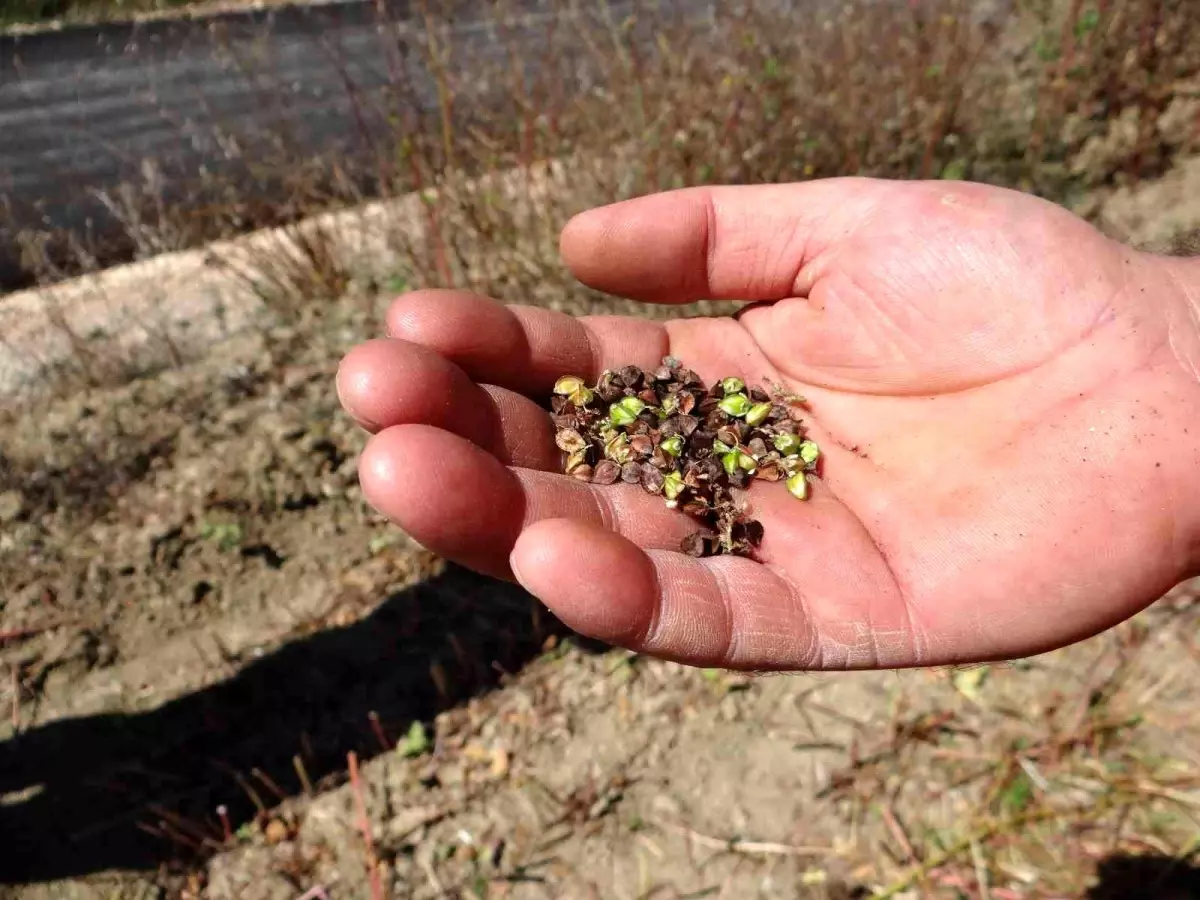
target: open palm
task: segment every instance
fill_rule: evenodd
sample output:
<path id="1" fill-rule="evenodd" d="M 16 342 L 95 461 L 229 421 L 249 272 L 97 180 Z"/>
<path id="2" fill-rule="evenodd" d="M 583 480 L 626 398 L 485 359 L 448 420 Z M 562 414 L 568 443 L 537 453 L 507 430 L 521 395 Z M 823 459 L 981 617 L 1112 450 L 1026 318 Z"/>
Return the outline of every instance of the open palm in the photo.
<path id="1" fill-rule="evenodd" d="M 797 185 L 697 189 L 661 194 L 592 211 L 571 222 L 562 237 L 564 257 L 582 282 L 646 302 L 682 303 L 704 298 L 748 300 L 737 318 L 678 319 L 664 324 L 634 318 L 569 316 L 453 292 L 420 292 L 398 299 L 389 315 L 390 338 L 356 347 L 344 360 L 337 385 L 348 411 L 373 432 L 359 469 L 367 499 L 425 545 L 471 568 L 518 580 L 579 632 L 649 653 L 696 664 L 759 669 L 851 668 L 940 664 L 1022 656 L 1093 634 L 1145 606 L 1191 572 L 1198 524 L 1182 494 L 1194 483 L 1200 456 L 1186 429 L 1198 409 L 1196 338 L 1186 291 L 1169 263 L 1114 243 L 1063 209 L 1017 193 L 977 185 L 838 179 Z M 754 482 L 748 502 L 766 530 L 759 562 L 730 557 L 693 559 L 676 551 L 695 523 L 633 485 L 588 485 L 560 474 L 553 426 L 542 406 L 556 377 L 628 365 L 653 367 L 669 352 L 709 381 L 728 375 L 786 384 L 808 399 L 810 432 L 824 451 L 823 479 L 803 504 L 777 484 Z"/>

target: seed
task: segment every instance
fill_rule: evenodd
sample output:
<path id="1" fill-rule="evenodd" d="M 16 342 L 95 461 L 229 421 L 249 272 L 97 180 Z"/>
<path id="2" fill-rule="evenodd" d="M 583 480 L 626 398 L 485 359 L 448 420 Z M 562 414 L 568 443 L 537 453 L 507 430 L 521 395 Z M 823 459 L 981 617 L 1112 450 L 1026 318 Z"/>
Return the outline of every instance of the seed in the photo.
<path id="1" fill-rule="evenodd" d="M 697 429 L 700 423 L 697 418 L 686 414 L 682 414 L 675 417 L 679 432 L 686 437 L 692 435 Z"/>
<path id="2" fill-rule="evenodd" d="M 739 470 L 739 453 L 736 451 L 731 451 L 723 454 L 721 460 L 723 468 L 728 475 L 733 476 L 737 474 Z"/>
<path id="3" fill-rule="evenodd" d="M 628 396 L 618 401 L 616 405 L 620 408 L 635 416 L 639 414 L 645 409 L 646 405 L 644 401 L 637 397 L 633 396 Z"/>
<path id="4" fill-rule="evenodd" d="M 673 376 L 669 367 L 662 365 L 653 374 L 654 379 L 659 382 L 668 382 L 672 380 Z"/>
<path id="5" fill-rule="evenodd" d="M 627 387 L 636 389 L 640 387 L 643 381 L 644 374 L 640 368 L 631 365 L 621 368 L 618 373 L 618 380 Z"/>
<path id="6" fill-rule="evenodd" d="M 678 472 L 673 471 L 664 475 L 663 491 L 664 495 L 668 500 L 672 501 L 676 500 L 685 488 L 681 477 Z"/>
<path id="7" fill-rule="evenodd" d="M 755 387 L 750 389 L 749 394 L 752 400 L 753 400 L 757 403 L 762 403 L 769 402 L 770 398 L 768 394 L 759 388 Z"/>
<path id="8" fill-rule="evenodd" d="M 680 383 L 686 386 L 693 385 L 699 385 L 701 381 L 698 375 L 693 370 L 687 369 L 682 369 L 675 375 Z"/>
<path id="9" fill-rule="evenodd" d="M 636 419 L 636 415 L 630 413 L 622 407 L 615 405 L 610 408 L 609 418 L 616 426 L 626 426 L 632 424 Z"/>
<path id="10" fill-rule="evenodd" d="M 552 391 L 557 395 L 566 396 L 573 394 L 581 388 L 585 388 L 586 386 L 583 380 L 577 376 L 570 375 L 561 377 L 557 380 Z"/>
<path id="11" fill-rule="evenodd" d="M 609 459 L 619 464 L 623 464 L 629 460 L 630 450 L 628 437 L 623 434 L 618 434 L 605 445 L 605 456 Z"/>
<path id="12" fill-rule="evenodd" d="M 623 393 L 621 387 L 615 383 L 615 377 L 614 373 L 606 370 L 603 374 L 595 389 L 596 394 L 605 402 L 610 403 L 620 398 Z"/>
<path id="13" fill-rule="evenodd" d="M 727 396 L 744 391 L 745 385 L 742 379 L 735 377 L 727 377 L 720 382 L 723 394 Z"/>
<path id="14" fill-rule="evenodd" d="M 678 457 L 683 451 L 683 439 L 678 434 L 663 440 L 659 445 L 663 452 L 673 457 Z"/>
<path id="15" fill-rule="evenodd" d="M 642 475 L 642 468 L 640 463 L 631 461 L 624 464 L 621 468 L 620 478 L 623 482 L 631 484 L 636 484 L 640 482 Z"/>
<path id="16" fill-rule="evenodd" d="M 601 461 L 595 466 L 592 478 L 593 483 L 604 485 L 609 485 L 615 483 L 621 475 L 621 466 L 610 460 L 606 459 Z"/>
<path id="17" fill-rule="evenodd" d="M 734 524 L 731 530 L 734 540 L 739 541 L 744 541 L 754 546 L 759 545 L 764 537 L 764 529 L 760 522 L 753 520 L 744 520 Z"/>
<path id="18" fill-rule="evenodd" d="M 630 448 L 633 454 L 642 457 L 647 457 L 652 453 L 654 445 L 651 437 L 647 434 L 638 434 L 630 439 Z"/>
<path id="19" fill-rule="evenodd" d="M 587 463 L 587 450 L 583 449 L 572 453 L 568 456 L 565 466 L 567 473 L 571 473 L 577 468 Z"/>
<path id="20" fill-rule="evenodd" d="M 799 452 L 802 442 L 796 435 L 787 433 L 775 435 L 773 442 L 776 449 L 785 456 L 795 454 Z"/>
<path id="21" fill-rule="evenodd" d="M 807 467 L 814 465 L 819 457 L 820 453 L 818 445 L 814 441 L 805 440 L 799 446 L 798 452 L 801 459 Z"/>
<path id="22" fill-rule="evenodd" d="M 662 364 L 672 370 L 679 369 L 682 364 L 680 360 L 673 356 L 669 355 L 662 358 Z"/>
<path id="23" fill-rule="evenodd" d="M 753 473 L 757 467 L 757 462 L 753 456 L 745 452 L 739 452 L 737 455 L 737 462 L 740 467 L 748 473 Z"/>
<path id="24" fill-rule="evenodd" d="M 659 416 L 665 418 L 673 413 L 679 408 L 679 394 L 672 393 L 665 396 L 661 402 Z"/>
<path id="25" fill-rule="evenodd" d="M 647 464 L 643 466 L 641 477 L 641 484 L 647 491 L 654 494 L 658 494 L 663 492 L 665 478 L 661 472 L 651 464 Z"/>
<path id="26" fill-rule="evenodd" d="M 697 404 L 695 395 L 690 392 L 682 392 L 678 395 L 678 408 L 680 413 L 689 414 L 694 410 Z"/>
<path id="27" fill-rule="evenodd" d="M 769 462 L 768 463 L 760 464 L 756 472 L 756 478 L 770 482 L 774 482 L 780 480 L 784 474 L 784 469 L 778 462 Z"/>
<path id="28" fill-rule="evenodd" d="M 739 417 L 746 415 L 752 407 L 748 398 L 744 394 L 734 393 L 726 396 L 719 404 L 720 409 L 730 416 Z"/>
<path id="29" fill-rule="evenodd" d="M 684 538 L 681 543 L 681 550 L 688 556 L 699 558 L 714 555 L 716 548 L 716 541 L 713 536 L 695 533 Z"/>
<path id="30" fill-rule="evenodd" d="M 769 417 L 771 410 L 771 403 L 762 402 L 752 406 L 745 416 L 745 421 L 752 426 L 756 426 L 761 424 Z"/>
<path id="31" fill-rule="evenodd" d="M 729 422 L 729 416 L 722 410 L 718 408 L 713 410 L 706 415 L 704 421 L 705 426 L 714 430 L 723 426 Z"/>
<path id="32" fill-rule="evenodd" d="M 586 482 L 592 481 L 594 473 L 592 467 L 586 464 L 582 464 L 571 470 L 570 475 L 579 480 Z"/>
<path id="33" fill-rule="evenodd" d="M 788 478 L 786 484 L 788 490 L 792 495 L 798 499 L 803 500 L 807 499 L 809 491 L 807 479 L 803 472 L 798 472 Z"/>
<path id="34" fill-rule="evenodd" d="M 767 446 L 761 437 L 756 437 L 747 442 L 747 447 L 750 452 L 756 459 L 760 459 L 767 454 Z"/>
<path id="35" fill-rule="evenodd" d="M 708 504 L 703 500 L 699 498 L 692 498 L 687 501 L 680 507 L 683 512 L 697 518 L 704 516 L 709 510 Z"/>
<path id="36" fill-rule="evenodd" d="M 585 449 L 588 445 L 584 438 L 576 431 L 572 429 L 564 429 L 557 432 L 555 440 L 557 446 L 562 450 L 569 453 L 575 453 Z"/>
<path id="37" fill-rule="evenodd" d="M 594 399 L 594 393 L 588 387 L 582 386 L 570 395 L 570 401 L 577 407 L 584 407 L 591 403 Z"/>

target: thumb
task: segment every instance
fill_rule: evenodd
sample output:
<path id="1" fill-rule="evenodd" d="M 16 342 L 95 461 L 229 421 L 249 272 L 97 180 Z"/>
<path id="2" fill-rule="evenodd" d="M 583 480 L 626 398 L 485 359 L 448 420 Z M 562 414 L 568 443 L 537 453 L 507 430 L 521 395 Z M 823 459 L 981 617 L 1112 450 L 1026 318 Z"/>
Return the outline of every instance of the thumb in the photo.
<path id="1" fill-rule="evenodd" d="M 823 236 L 844 233 L 897 188 L 895 182 L 862 178 L 838 178 L 779 185 L 699 187 L 658 193 L 593 209 L 571 219 L 562 232 L 559 248 L 568 267 L 585 284 L 608 293 L 654 303 L 689 303 L 700 299 L 770 301 L 806 293 L 799 281 L 802 267 L 819 251 Z"/>

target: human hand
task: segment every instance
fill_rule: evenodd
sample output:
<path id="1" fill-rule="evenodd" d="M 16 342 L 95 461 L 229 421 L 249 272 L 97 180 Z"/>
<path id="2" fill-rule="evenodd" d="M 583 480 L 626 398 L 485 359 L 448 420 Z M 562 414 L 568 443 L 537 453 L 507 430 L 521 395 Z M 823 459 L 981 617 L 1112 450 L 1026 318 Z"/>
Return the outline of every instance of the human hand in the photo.
<path id="1" fill-rule="evenodd" d="M 648 654 L 699 665 L 764 670 L 902 667 L 1011 658 L 1048 650 L 1093 634 L 1135 613 L 1195 570 L 1200 507 L 1191 500 L 1200 480 L 1200 262 L 1154 257 L 1113 242 L 1064 209 L 1019 193 L 966 183 L 834 179 L 793 185 L 692 189 L 650 196 L 584 213 L 561 236 L 564 259 L 581 281 L 605 291 L 652 303 L 682 303 L 704 298 L 752 301 L 734 318 L 681 319 L 662 323 L 627 317 L 572 317 L 532 307 L 507 307 L 461 292 L 419 292 L 399 298 L 388 313 L 389 338 L 355 347 L 340 367 L 337 386 L 347 411 L 373 433 L 359 466 L 366 499 L 425 546 L 472 569 L 518 580 L 576 631 Z M 587 485 L 563 474 L 545 401 L 556 378 L 569 372 L 594 380 L 603 369 L 631 364 L 653 368 L 670 352 L 707 381 L 738 374 L 749 384 L 779 381 L 809 399 L 808 428 L 824 452 L 823 477 L 806 503 L 793 499 L 780 483 L 753 483 L 751 513 L 766 526 L 759 562 L 737 557 L 689 558 L 676 550 L 695 523 L 634 485 Z"/>

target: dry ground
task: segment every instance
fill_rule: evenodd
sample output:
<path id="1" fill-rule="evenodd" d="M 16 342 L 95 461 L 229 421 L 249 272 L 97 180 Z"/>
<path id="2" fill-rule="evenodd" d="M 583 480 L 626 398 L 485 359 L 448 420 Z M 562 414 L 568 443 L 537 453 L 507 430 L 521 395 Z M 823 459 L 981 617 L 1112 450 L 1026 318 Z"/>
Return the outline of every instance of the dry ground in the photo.
<path id="1" fill-rule="evenodd" d="M 3 412 L 0 556 L 5 721 L 0 746 L 0 897 L 368 898 L 373 877 L 390 897 L 1080 897 L 1199 896 L 1192 854 L 1200 845 L 1200 737 L 1193 713 L 1200 676 L 1196 593 L 1188 584 L 1123 627 L 1079 646 L 1011 665 L 944 671 L 749 678 L 664 664 L 576 641 L 523 592 L 447 566 L 374 517 L 359 497 L 354 464 L 364 438 L 339 411 L 331 382 L 340 352 L 375 328 L 380 298 L 352 295 L 293 325 L 243 332 L 193 363 L 114 387 L 72 391 L 47 404 Z M 1108 220 L 1154 241 L 1161 185 L 1114 199 Z M 346 779 L 349 752 L 361 767 L 357 788 Z M 1198 210 L 1174 209 L 1178 222 L 1196 221 Z M 1167 178 L 1194 177 L 1187 162 Z"/>

